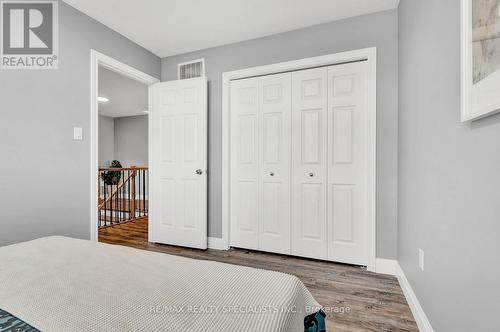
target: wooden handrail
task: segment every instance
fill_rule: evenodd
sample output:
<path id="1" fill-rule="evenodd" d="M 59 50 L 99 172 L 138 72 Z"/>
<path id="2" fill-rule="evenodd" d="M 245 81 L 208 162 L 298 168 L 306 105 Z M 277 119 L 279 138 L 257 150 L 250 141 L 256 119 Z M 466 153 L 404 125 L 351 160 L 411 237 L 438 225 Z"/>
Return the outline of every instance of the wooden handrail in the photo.
<path id="1" fill-rule="evenodd" d="M 136 174 L 135 170 L 138 170 L 136 169 L 132 169 L 134 170 L 132 173 L 128 174 L 128 176 L 120 181 L 112 191 L 110 195 L 104 201 L 99 204 L 99 209 L 101 209 L 106 206 L 106 205 L 113 197 L 117 195 L 118 191 L 128 183 L 131 179 L 135 180 Z M 135 186 L 133 186 L 135 192 Z M 115 170 L 120 170 L 118 169 L 112 169 Z"/>
<path id="2" fill-rule="evenodd" d="M 123 168 L 104 167 L 99 167 L 99 172 L 108 171 L 118 171 L 116 172 L 123 171 L 129 171 L 148 170 L 148 167 L 141 167 L 131 166 L 133 167 Z"/>

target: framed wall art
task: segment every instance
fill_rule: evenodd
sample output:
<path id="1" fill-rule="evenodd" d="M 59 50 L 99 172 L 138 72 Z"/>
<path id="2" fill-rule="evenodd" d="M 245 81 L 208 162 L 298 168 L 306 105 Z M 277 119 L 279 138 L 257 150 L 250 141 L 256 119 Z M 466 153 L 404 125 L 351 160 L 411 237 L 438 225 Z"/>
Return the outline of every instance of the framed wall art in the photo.
<path id="1" fill-rule="evenodd" d="M 500 111 L 500 0 L 461 0 L 462 40 L 462 92 L 461 122 L 478 119 Z"/>

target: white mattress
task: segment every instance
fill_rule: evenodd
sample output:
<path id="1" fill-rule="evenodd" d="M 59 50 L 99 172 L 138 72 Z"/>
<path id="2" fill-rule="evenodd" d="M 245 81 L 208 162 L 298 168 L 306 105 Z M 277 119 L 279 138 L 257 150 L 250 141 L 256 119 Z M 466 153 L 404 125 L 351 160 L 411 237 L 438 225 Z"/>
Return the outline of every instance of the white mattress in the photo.
<path id="1" fill-rule="evenodd" d="M 123 247 L 61 237 L 50 237 L 0 248 L 0 309 L 7 311 L 44 332 L 55 331 L 223 331 L 239 332 L 248 331 L 304 331 L 304 317 L 318 310 L 319 305 L 299 279 L 290 275 L 209 261 L 203 261 Z"/>

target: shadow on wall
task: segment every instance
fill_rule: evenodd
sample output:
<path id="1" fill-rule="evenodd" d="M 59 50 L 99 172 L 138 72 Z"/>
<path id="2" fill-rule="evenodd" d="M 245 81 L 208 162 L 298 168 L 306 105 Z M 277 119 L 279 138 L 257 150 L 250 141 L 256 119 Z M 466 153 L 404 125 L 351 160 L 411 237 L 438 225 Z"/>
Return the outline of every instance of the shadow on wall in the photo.
<path id="1" fill-rule="evenodd" d="M 479 129 L 491 126 L 497 126 L 500 122 L 500 112 L 496 114 L 492 115 L 485 118 L 474 121 L 469 124 L 470 123 L 465 124 L 468 125 L 473 130 Z"/>

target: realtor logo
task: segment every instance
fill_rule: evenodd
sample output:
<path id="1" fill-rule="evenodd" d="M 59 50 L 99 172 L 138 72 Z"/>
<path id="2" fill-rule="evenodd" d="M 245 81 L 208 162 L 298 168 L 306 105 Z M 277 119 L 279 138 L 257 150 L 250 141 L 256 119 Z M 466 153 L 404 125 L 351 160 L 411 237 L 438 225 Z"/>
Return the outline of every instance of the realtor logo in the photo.
<path id="1" fill-rule="evenodd" d="M 1 60 L 0 65 L 1 69 L 57 69 L 58 65 L 58 5 L 57 1 L 24 1 L 0 0 L 0 15 L 1 25 L 0 39 L 1 37 L 0 54 Z"/>

